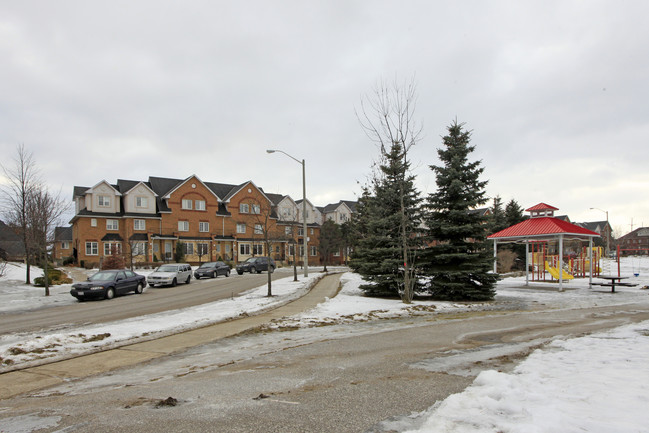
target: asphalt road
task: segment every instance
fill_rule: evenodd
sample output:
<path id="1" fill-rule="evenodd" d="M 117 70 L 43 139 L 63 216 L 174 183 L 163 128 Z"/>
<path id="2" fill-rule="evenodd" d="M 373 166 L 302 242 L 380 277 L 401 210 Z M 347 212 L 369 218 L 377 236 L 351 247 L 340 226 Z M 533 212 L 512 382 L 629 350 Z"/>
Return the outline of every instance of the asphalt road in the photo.
<path id="1" fill-rule="evenodd" d="M 0 313 L 0 335 L 64 328 L 81 325 L 101 323 L 194 306 L 231 297 L 264 284 L 267 280 L 267 273 L 237 275 L 235 271 L 228 277 L 221 276 L 214 279 L 192 279 L 190 284 L 179 284 L 175 287 L 147 287 L 142 295 L 129 294 L 109 300 L 85 301 L 63 306 L 48 306 L 40 309 L 7 313 Z M 271 275 L 273 280 L 290 276 L 289 271 L 277 271 Z"/>
<path id="2" fill-rule="evenodd" d="M 71 382 L 46 390 L 3 400 L 0 421 L 8 432 L 13 425 L 34 425 L 31 431 L 48 432 L 141 432 L 164 431 L 191 432 L 391 432 L 390 421 L 427 409 L 437 401 L 462 390 L 484 369 L 508 370 L 537 347 L 555 338 L 574 336 L 649 319 L 649 303 L 577 309 L 522 309 L 508 310 L 506 305 L 497 310 L 423 316 L 294 330 L 253 333 L 231 337 L 139 365 Z"/>

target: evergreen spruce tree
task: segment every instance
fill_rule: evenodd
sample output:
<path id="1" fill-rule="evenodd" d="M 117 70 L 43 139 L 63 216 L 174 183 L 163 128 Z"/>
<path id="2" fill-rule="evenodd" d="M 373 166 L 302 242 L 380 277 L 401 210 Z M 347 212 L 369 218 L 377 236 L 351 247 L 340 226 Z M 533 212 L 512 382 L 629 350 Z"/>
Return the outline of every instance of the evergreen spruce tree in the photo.
<path id="1" fill-rule="evenodd" d="M 525 216 L 524 216 L 522 207 L 512 198 L 508 203 L 505 208 L 505 215 L 506 227 L 509 227 L 519 223 L 525 220 Z"/>
<path id="2" fill-rule="evenodd" d="M 414 186 L 414 177 L 409 172 L 409 163 L 403 159 L 403 147 L 395 142 L 388 152 L 383 154 L 383 161 L 374 177 L 368 186 L 364 187 L 355 216 L 355 226 L 358 238 L 349 265 L 369 283 L 361 286 L 369 296 L 401 296 L 405 303 L 412 300 L 403 298 L 404 286 L 406 278 L 404 266 L 404 232 L 406 236 L 407 250 L 411 253 L 415 250 L 420 238 L 416 236 L 419 218 L 419 207 L 421 200 Z"/>
<path id="3" fill-rule="evenodd" d="M 507 223 L 505 213 L 502 206 L 502 200 L 500 196 L 493 197 L 492 213 L 489 217 L 488 231 L 487 235 L 500 231 L 509 226 Z"/>
<path id="4" fill-rule="evenodd" d="M 426 211 L 424 221 L 428 231 L 429 246 L 423 252 L 419 264 L 430 277 L 427 289 L 437 299 L 478 301 L 494 299 L 495 291 L 494 286 L 498 278 L 496 274 L 490 273 L 493 267 L 493 258 L 485 247 L 485 232 L 486 216 L 470 211 L 486 203 L 485 192 L 486 181 L 481 181 L 480 176 L 483 172 L 480 161 L 468 162 L 468 155 L 476 148 L 470 145 L 471 134 L 463 128 L 465 124 L 458 124 L 456 119 L 448 128 L 448 134 L 443 139 L 443 148 L 438 149 L 438 155 L 443 165 L 430 167 L 436 174 L 438 190 L 427 197 Z"/>

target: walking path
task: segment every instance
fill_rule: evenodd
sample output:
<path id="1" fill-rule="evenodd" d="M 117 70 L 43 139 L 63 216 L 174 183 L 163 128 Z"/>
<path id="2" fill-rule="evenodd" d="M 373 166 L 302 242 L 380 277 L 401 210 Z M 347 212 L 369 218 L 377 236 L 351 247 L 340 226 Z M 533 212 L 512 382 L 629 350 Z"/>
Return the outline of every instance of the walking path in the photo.
<path id="1" fill-rule="evenodd" d="M 273 320 L 294 315 L 312 308 L 329 298 L 333 297 L 338 293 L 340 282 L 340 274 L 327 275 L 313 287 L 307 294 L 296 300 L 270 311 L 257 315 L 216 324 L 149 341 L 138 343 L 53 363 L 11 372 L 0 375 L 0 399 L 4 399 L 20 394 L 109 371 L 134 365 L 228 337 L 256 328 Z"/>

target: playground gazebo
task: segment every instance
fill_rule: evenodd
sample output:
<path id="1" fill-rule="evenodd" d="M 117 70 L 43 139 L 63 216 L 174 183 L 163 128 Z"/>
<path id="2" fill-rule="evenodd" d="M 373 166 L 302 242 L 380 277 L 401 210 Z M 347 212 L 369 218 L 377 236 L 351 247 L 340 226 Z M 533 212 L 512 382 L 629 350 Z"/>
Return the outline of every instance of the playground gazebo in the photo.
<path id="1" fill-rule="evenodd" d="M 558 209 L 543 202 L 525 210 L 531 214 L 529 219 L 488 236 L 494 243 L 494 273 L 496 270 L 497 247 L 499 243 L 524 243 L 526 247 L 526 285 L 529 285 L 529 246 L 530 242 L 548 241 L 553 240 L 558 242 L 559 248 L 559 270 L 558 274 L 559 286 L 559 291 L 563 291 L 563 245 L 565 240 L 588 240 L 589 244 L 588 250 L 590 271 L 589 276 L 589 283 L 592 287 L 593 261 L 592 263 L 593 238 L 601 237 L 598 233 L 570 223 L 561 219 L 554 217 L 554 212 Z"/>

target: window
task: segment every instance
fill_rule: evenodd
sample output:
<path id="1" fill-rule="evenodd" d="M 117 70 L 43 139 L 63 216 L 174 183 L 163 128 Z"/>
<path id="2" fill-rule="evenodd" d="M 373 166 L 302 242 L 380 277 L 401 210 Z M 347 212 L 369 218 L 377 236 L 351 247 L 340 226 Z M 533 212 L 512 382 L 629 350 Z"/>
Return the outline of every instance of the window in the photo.
<path id="1" fill-rule="evenodd" d="M 302 236 L 304 235 L 304 231 L 302 227 L 299 227 L 298 230 L 298 236 Z"/>
<path id="2" fill-rule="evenodd" d="M 310 234 L 313 235 L 314 233 L 314 229 L 312 228 L 310 228 Z"/>
<path id="3" fill-rule="evenodd" d="M 216 248 L 215 248 L 217 253 L 220 253 L 221 251 L 221 244 L 219 243 L 220 244 L 216 244 Z"/>
<path id="4" fill-rule="evenodd" d="M 251 208 L 252 208 L 252 213 L 255 214 L 260 214 L 261 212 L 260 205 L 258 204 L 253 204 Z"/>
<path id="5" fill-rule="evenodd" d="M 85 243 L 86 247 L 86 255 L 98 255 L 98 242 L 87 242 Z"/>
<path id="6" fill-rule="evenodd" d="M 187 242 L 183 243 L 183 251 L 185 255 L 193 255 L 194 253 L 194 244 L 192 243 Z"/>
<path id="7" fill-rule="evenodd" d="M 317 247 L 315 246 L 311 246 L 310 249 L 311 251 L 310 255 L 313 256 L 317 256 Z"/>
<path id="8" fill-rule="evenodd" d="M 289 245 L 289 256 L 294 256 L 295 254 L 295 246 L 293 245 Z"/>
<path id="9" fill-rule="evenodd" d="M 229 254 L 231 250 L 230 248 L 232 247 L 228 244 L 225 245 L 225 250 L 226 254 Z"/>
<path id="10" fill-rule="evenodd" d="M 239 212 L 242 213 L 249 213 L 249 205 L 244 203 L 241 203 L 239 207 Z"/>
<path id="11" fill-rule="evenodd" d="M 254 233 L 257 234 L 263 234 L 263 228 L 261 224 L 255 224 L 254 229 Z"/>
<path id="12" fill-rule="evenodd" d="M 263 255 L 263 244 L 254 244 L 253 247 L 253 255 Z"/>
<path id="13" fill-rule="evenodd" d="M 137 197 L 136 198 L 136 207 L 141 208 L 147 208 L 148 206 L 148 199 L 147 197 L 143 197 L 139 196 Z"/>
<path id="14" fill-rule="evenodd" d="M 246 233 L 246 225 L 242 223 L 237 223 L 237 233 L 241 234 Z"/>
<path id="15" fill-rule="evenodd" d="M 209 222 L 199 222 L 199 232 L 209 232 Z"/>
<path id="16" fill-rule="evenodd" d="M 184 209 L 191 210 L 192 208 L 192 200 L 188 199 L 182 199 L 182 203 L 181 208 Z"/>
<path id="17" fill-rule="evenodd" d="M 107 229 L 108 230 L 118 230 L 119 228 L 118 220 L 112 219 L 108 219 L 107 221 L 106 219 Z"/>
<path id="18" fill-rule="evenodd" d="M 107 256 L 111 255 L 113 250 L 113 246 L 115 249 L 115 253 L 120 255 L 121 251 L 121 243 L 117 242 L 105 242 L 104 245 L 104 255 Z"/>
<path id="19" fill-rule="evenodd" d="M 206 210 L 206 204 L 204 200 L 195 200 L 195 209 L 203 211 Z"/>
<path id="20" fill-rule="evenodd" d="M 187 221 L 178 221 L 178 230 L 181 231 L 189 231 L 189 222 Z"/>
<path id="21" fill-rule="evenodd" d="M 135 256 L 142 256 L 146 254 L 146 243 L 144 242 L 135 242 L 132 246 L 132 255 Z"/>
<path id="22" fill-rule="evenodd" d="M 135 219 L 134 222 L 134 230 L 145 230 L 146 228 L 146 224 L 145 220 L 141 219 Z"/>
<path id="23" fill-rule="evenodd" d="M 109 207 L 110 205 L 110 197 L 108 196 L 99 195 L 98 198 L 98 206 L 103 207 Z"/>
<path id="24" fill-rule="evenodd" d="M 70 243 L 67 241 L 61 241 L 61 249 L 69 249 L 70 247 Z"/>
<path id="25" fill-rule="evenodd" d="M 337 251 L 333 253 L 333 256 L 336 257 L 340 257 L 340 251 Z"/>
<path id="26" fill-rule="evenodd" d="M 91 227 L 97 227 L 97 220 L 96 218 L 92 218 L 91 221 Z"/>
<path id="27" fill-rule="evenodd" d="M 241 244 L 239 245 L 240 249 L 240 255 L 250 255 L 250 244 Z"/>
<path id="28" fill-rule="evenodd" d="M 197 253 L 199 256 L 203 256 L 208 255 L 209 251 L 209 244 L 207 243 L 198 243 L 197 246 Z"/>
<path id="29" fill-rule="evenodd" d="M 277 244 L 275 247 L 275 253 L 279 253 L 280 252 L 280 248 Z"/>
<path id="30" fill-rule="evenodd" d="M 304 256 L 304 245 L 300 245 L 299 248 L 299 256 L 302 257 Z"/>
<path id="31" fill-rule="evenodd" d="M 154 253 L 158 253 L 160 249 L 158 243 L 154 243 L 153 246 L 153 251 Z"/>

